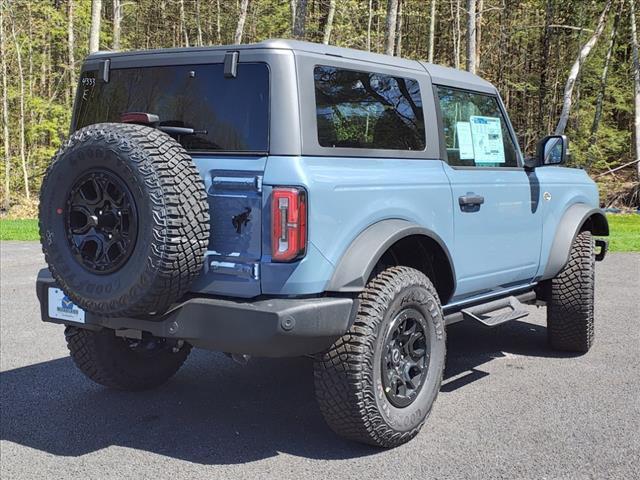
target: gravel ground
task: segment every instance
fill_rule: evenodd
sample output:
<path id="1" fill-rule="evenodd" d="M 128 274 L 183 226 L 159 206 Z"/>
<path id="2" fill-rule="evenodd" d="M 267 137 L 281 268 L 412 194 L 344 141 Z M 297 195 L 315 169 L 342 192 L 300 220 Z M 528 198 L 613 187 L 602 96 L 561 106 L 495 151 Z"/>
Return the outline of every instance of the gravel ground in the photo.
<path id="1" fill-rule="evenodd" d="M 0 477 L 4 479 L 67 478 L 209 478 L 276 479 L 349 478 L 367 479 L 396 478 L 568 478 L 637 478 L 640 464 L 640 254 L 611 254 L 597 266 L 597 341 L 591 352 L 584 356 L 560 355 L 547 349 L 543 309 L 532 308 L 530 317 L 491 330 L 467 323 L 449 327 L 447 370 L 442 390 L 427 425 L 416 439 L 399 448 L 382 451 L 340 440 L 325 426 L 314 400 L 310 360 L 303 359 L 253 360 L 243 368 L 220 354 L 196 350 L 176 377 L 156 391 L 133 394 L 106 390 L 84 378 L 68 357 L 61 326 L 41 323 L 34 287 L 37 270 L 44 265 L 38 244 L 7 242 L 1 244 L 0 401 Z"/>

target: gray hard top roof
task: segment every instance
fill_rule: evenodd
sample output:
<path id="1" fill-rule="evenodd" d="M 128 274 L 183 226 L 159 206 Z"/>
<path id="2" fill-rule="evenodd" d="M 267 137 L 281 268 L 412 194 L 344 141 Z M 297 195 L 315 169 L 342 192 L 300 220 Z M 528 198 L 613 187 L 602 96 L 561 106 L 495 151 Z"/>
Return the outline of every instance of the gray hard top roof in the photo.
<path id="1" fill-rule="evenodd" d="M 155 54 L 167 54 L 186 55 L 190 53 L 212 51 L 235 51 L 264 49 L 269 50 L 288 50 L 302 54 L 306 53 L 339 57 L 404 69 L 422 72 L 426 70 L 434 84 L 455 86 L 454 87 L 493 93 L 497 90 L 492 84 L 478 76 L 465 71 L 424 62 L 359 50 L 296 40 L 276 39 L 270 39 L 258 43 L 238 45 L 231 45 L 143 50 L 119 52 L 101 51 L 90 55 L 86 60 L 96 60 L 106 57 L 112 58 L 137 56 L 138 55 L 151 56 Z"/>

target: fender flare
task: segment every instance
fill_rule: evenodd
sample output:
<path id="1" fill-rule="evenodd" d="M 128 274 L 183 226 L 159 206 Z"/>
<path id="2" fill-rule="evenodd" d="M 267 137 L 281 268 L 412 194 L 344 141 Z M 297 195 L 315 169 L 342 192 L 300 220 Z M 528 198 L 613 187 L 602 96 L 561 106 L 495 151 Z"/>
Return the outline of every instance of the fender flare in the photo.
<path id="1" fill-rule="evenodd" d="M 435 232 L 405 220 L 397 219 L 388 219 L 373 224 L 360 233 L 351 243 L 339 261 L 325 290 L 336 292 L 359 292 L 363 290 L 376 264 L 388 249 L 399 240 L 409 236 L 424 236 L 436 242 L 446 255 L 451 271 L 453 285 L 455 289 L 455 274 L 454 265 L 450 253 L 443 240 Z"/>
<path id="2" fill-rule="evenodd" d="M 555 234 L 545 266 L 545 268 L 540 280 L 544 280 L 555 277 L 564 267 L 568 261 L 571 247 L 576 237 L 586 223 L 589 222 L 591 231 L 594 235 L 603 236 L 609 236 L 609 231 L 608 222 L 604 213 L 601 209 L 593 207 L 583 203 L 577 203 L 569 207 L 562 216 Z"/>

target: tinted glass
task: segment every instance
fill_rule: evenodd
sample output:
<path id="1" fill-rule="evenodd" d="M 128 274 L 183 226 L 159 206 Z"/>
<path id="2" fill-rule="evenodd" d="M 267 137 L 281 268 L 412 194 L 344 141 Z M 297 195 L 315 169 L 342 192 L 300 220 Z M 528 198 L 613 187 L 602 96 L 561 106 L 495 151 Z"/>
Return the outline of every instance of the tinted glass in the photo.
<path id="1" fill-rule="evenodd" d="M 316 66 L 314 71 L 318 141 L 322 147 L 336 147 L 403 150 L 424 150 L 425 146 L 424 120 L 419 86 L 416 80 L 374 73 L 340 69 L 327 66 Z"/>
<path id="2" fill-rule="evenodd" d="M 502 167 L 518 167 L 517 152 L 498 104 L 497 97 L 442 87 L 437 87 L 443 123 L 447 152 L 448 164 L 456 166 Z"/>
<path id="3" fill-rule="evenodd" d="M 85 72 L 80 82 L 78 101 L 76 105 L 76 128 L 100 122 L 119 122 L 122 114 L 128 112 L 145 112 L 158 115 L 161 125 L 193 128 L 198 134 L 180 136 L 179 141 L 189 150 L 254 151 L 264 152 L 268 150 L 269 107 L 268 102 L 269 80 L 268 67 L 264 64 L 238 64 L 237 78 L 224 78 L 222 64 L 205 65 L 148 67 L 127 69 L 111 69 L 109 83 L 96 78 L 96 72 Z"/>

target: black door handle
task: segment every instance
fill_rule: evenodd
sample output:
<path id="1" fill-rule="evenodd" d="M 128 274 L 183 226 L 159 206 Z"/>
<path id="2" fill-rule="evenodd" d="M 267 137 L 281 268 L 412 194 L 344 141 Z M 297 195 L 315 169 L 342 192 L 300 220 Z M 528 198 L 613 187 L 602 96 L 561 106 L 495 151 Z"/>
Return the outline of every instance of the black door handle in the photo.
<path id="1" fill-rule="evenodd" d="M 484 196 L 469 192 L 465 195 L 459 197 L 459 203 L 461 207 L 468 206 L 481 206 L 484 202 Z"/>

